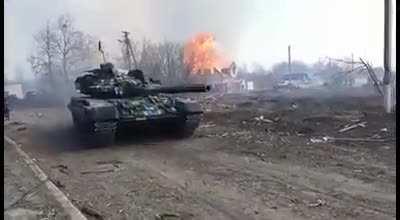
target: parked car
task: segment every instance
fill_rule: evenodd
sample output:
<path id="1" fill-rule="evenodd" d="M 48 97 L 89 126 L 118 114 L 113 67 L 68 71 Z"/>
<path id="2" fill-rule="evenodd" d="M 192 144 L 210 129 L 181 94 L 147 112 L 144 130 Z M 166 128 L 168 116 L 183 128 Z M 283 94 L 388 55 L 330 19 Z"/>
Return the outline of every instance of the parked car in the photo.
<path id="1" fill-rule="evenodd" d="M 292 74 L 286 74 L 282 76 L 275 87 L 276 88 L 307 88 L 321 84 L 320 80 L 312 80 L 307 73 L 296 73 Z"/>
<path id="2" fill-rule="evenodd" d="M 36 97 L 38 96 L 39 92 L 35 90 L 31 90 L 33 91 L 29 91 L 25 93 L 25 100 L 32 100 Z"/>

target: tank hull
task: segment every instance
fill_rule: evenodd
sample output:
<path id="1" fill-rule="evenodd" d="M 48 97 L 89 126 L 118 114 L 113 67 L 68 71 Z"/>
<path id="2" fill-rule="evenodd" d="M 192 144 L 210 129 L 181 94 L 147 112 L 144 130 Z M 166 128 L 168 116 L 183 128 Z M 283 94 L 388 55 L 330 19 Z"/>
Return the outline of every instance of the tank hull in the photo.
<path id="1" fill-rule="evenodd" d="M 142 128 L 155 126 L 158 127 L 165 127 L 171 131 L 174 130 L 184 133 L 184 136 L 190 136 L 198 126 L 202 112 L 201 107 L 198 103 L 188 100 L 183 100 L 167 96 L 159 95 L 155 96 L 150 96 L 114 99 L 98 99 L 84 96 L 80 97 L 72 97 L 68 107 L 72 116 L 74 124 L 78 130 L 85 134 L 94 135 L 98 134 L 114 136 L 118 132 L 129 132 L 131 128 Z"/>

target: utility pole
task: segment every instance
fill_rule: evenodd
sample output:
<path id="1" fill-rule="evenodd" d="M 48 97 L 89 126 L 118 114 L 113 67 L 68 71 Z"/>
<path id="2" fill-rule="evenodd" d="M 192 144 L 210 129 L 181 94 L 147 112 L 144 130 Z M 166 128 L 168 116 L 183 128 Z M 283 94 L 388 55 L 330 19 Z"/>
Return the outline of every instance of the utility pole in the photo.
<path id="1" fill-rule="evenodd" d="M 384 99 L 384 103 L 385 111 L 390 114 L 393 110 L 392 98 L 391 79 L 391 51 L 392 23 L 392 18 L 391 14 L 392 10 L 392 4 L 391 0 L 385 0 L 384 3 L 384 58 L 384 72 L 385 70 L 383 81 Z"/>
<path id="2" fill-rule="evenodd" d="M 352 52 L 351 57 L 351 72 L 355 71 L 354 70 L 354 57 Z"/>
<path id="3" fill-rule="evenodd" d="M 124 38 L 123 43 L 125 43 L 127 56 L 128 64 L 129 71 L 131 68 L 131 58 L 133 59 L 134 67 L 137 68 L 137 62 L 135 57 L 133 51 L 129 37 L 128 38 L 129 32 L 125 31 L 123 31 L 121 32 L 125 35 L 123 36 Z"/>
<path id="4" fill-rule="evenodd" d="M 98 44 L 98 49 L 101 54 L 102 54 L 103 62 L 106 63 L 106 60 L 104 51 L 101 44 L 101 41 L 99 41 Z"/>
<path id="5" fill-rule="evenodd" d="M 291 74 L 291 47 L 289 44 L 288 49 L 288 66 L 289 74 Z"/>

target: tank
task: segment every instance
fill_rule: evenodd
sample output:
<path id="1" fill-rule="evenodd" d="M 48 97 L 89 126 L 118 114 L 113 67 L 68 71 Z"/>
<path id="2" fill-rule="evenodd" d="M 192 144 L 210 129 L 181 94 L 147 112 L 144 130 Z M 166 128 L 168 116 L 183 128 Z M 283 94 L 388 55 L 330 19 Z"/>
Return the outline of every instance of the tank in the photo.
<path id="1" fill-rule="evenodd" d="M 106 143 L 113 142 L 117 133 L 121 131 L 130 131 L 129 127 L 152 126 L 158 126 L 167 128 L 168 132 L 175 131 L 175 133 L 183 137 L 191 136 L 200 123 L 200 117 L 203 113 L 200 104 L 191 100 L 175 97 L 168 94 L 180 93 L 209 92 L 210 86 L 199 84 L 194 84 L 182 86 L 166 87 L 154 80 L 145 80 L 144 73 L 140 70 L 132 70 L 127 73 L 121 73 L 117 72 L 112 63 L 104 63 L 97 69 L 87 71 L 87 74 L 79 77 L 75 80 L 75 87 L 81 96 L 72 97 L 67 107 L 71 113 L 74 125 L 82 134 L 94 136 L 99 142 Z"/>

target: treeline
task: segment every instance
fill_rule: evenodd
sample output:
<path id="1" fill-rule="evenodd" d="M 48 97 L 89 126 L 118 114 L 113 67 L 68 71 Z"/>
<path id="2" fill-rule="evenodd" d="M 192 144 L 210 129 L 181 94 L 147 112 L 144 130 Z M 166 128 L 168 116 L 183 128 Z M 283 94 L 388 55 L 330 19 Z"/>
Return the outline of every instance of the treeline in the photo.
<path id="1" fill-rule="evenodd" d="M 74 20 L 70 15 L 61 15 L 57 19 L 48 21 L 33 37 L 34 43 L 34 47 L 28 59 L 32 70 L 41 84 L 41 88 L 53 91 L 59 91 L 61 90 L 69 92 L 73 89 L 73 80 L 84 71 L 97 66 L 101 61 L 101 57 L 98 48 L 98 38 L 76 28 Z M 163 84 L 170 85 L 184 83 L 187 76 L 188 70 L 183 61 L 184 44 L 177 42 L 166 41 L 160 42 L 153 42 L 147 39 L 130 39 L 133 55 L 134 63 L 131 67 L 143 70 L 147 76 L 160 80 Z M 331 81 L 332 84 L 343 85 L 350 83 L 353 73 L 368 74 L 361 68 L 355 68 L 347 63 L 327 62 L 327 60 L 321 60 L 311 65 L 298 61 L 292 62 L 291 69 L 293 73 L 302 72 L 316 74 L 325 81 Z M 246 65 L 239 66 L 238 73 L 243 74 L 253 73 L 260 74 L 271 74 L 271 80 L 277 79 L 280 75 L 288 73 L 288 67 L 287 62 L 282 62 L 274 65 L 268 70 L 261 65 L 255 63 L 250 70 Z M 126 44 L 120 43 L 121 52 L 117 54 L 109 54 L 106 52 L 107 59 L 114 63 L 117 68 L 128 69 L 128 56 L 125 48 Z M 382 72 L 381 68 L 376 69 L 377 75 Z M 117 39 L 115 39 L 115 44 L 118 44 Z"/>
<path id="2" fill-rule="evenodd" d="M 71 74 L 84 67 L 89 66 L 96 61 L 96 46 L 96 39 L 80 30 L 76 29 L 73 18 L 67 15 L 63 15 L 54 21 L 48 21 L 46 25 L 33 36 L 34 44 L 33 50 L 28 58 L 32 71 L 42 82 L 44 89 L 60 89 L 62 85 L 70 85 L 72 75 Z"/>
<path id="3" fill-rule="evenodd" d="M 134 67 L 143 71 L 150 77 L 160 80 L 164 84 L 172 85 L 173 84 L 179 84 L 184 82 L 186 77 L 185 70 L 185 66 L 183 60 L 183 44 L 170 41 L 158 42 L 159 43 L 153 42 L 147 39 L 141 40 L 133 40 L 131 44 L 134 56 L 137 63 Z M 121 47 L 121 56 L 117 56 L 114 60 L 116 60 L 115 64 L 119 67 L 126 69 L 128 69 L 128 64 L 126 54 L 124 51 L 124 47 Z"/>
<path id="4" fill-rule="evenodd" d="M 84 71 L 97 66 L 102 60 L 98 48 L 98 39 L 76 28 L 74 20 L 70 15 L 62 15 L 55 20 L 48 21 L 33 37 L 34 46 L 28 59 L 32 70 L 38 80 L 42 89 L 57 91 L 62 88 L 67 91 L 72 89 L 73 81 L 76 77 Z M 185 78 L 185 67 L 183 61 L 183 44 L 169 41 L 159 42 L 153 42 L 147 39 L 138 40 L 134 38 L 131 43 L 136 64 L 133 68 L 141 69 L 150 77 L 160 80 L 166 84 L 178 84 L 184 82 Z M 106 51 L 106 56 L 108 60 L 114 63 L 115 67 L 123 69 L 128 69 L 128 65 L 125 48 L 125 44 L 120 44 L 121 50 L 121 54 L 110 54 Z M 117 39 L 114 43 L 118 44 Z"/>

